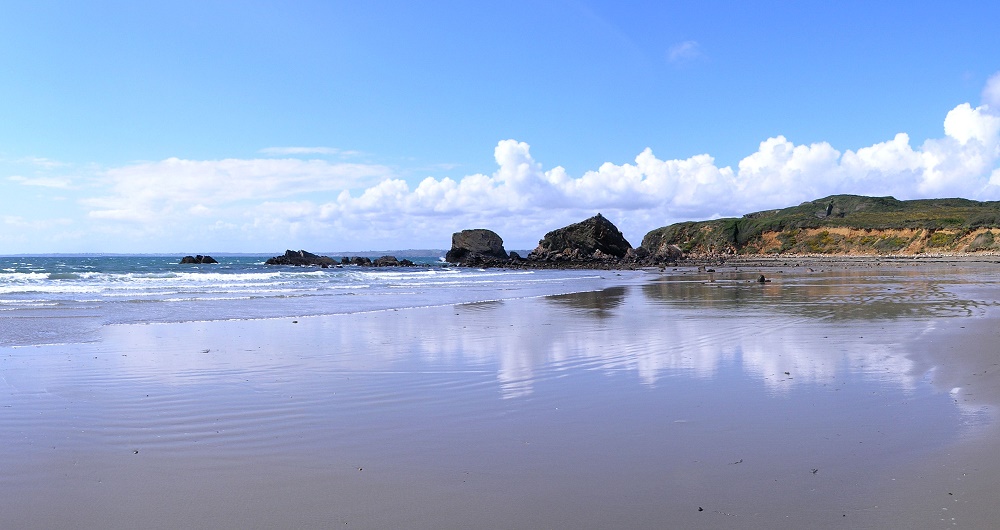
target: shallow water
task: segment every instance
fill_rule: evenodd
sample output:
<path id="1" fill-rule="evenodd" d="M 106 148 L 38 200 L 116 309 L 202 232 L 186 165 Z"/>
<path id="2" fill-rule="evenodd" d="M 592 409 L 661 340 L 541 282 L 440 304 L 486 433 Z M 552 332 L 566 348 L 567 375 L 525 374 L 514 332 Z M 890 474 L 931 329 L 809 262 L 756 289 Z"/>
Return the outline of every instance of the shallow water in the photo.
<path id="1" fill-rule="evenodd" d="M 940 525 L 936 513 L 924 512 L 923 484 L 911 465 L 980 441 L 995 429 L 994 402 L 963 398 L 938 367 L 943 358 L 927 347 L 950 329 L 988 318 L 997 292 L 992 270 L 935 268 L 864 274 L 832 270 L 767 272 L 773 282 L 758 285 L 750 273 L 699 274 L 689 270 L 623 277 L 623 284 L 595 292 L 304 318 L 104 326 L 93 343 L 1 349 L 0 525 L 60 527 L 408 527 L 552 528 L 671 527 L 859 528 L 898 523 Z M 989 517 L 988 508 L 967 505 L 965 523 Z"/>
<path id="2" fill-rule="evenodd" d="M 328 268 L 275 266 L 264 265 L 265 256 L 219 256 L 220 263 L 208 265 L 179 264 L 176 256 L 123 256 L 69 257 L 0 257 L 0 347 L 96 341 L 101 327 L 109 324 L 275 318 L 289 316 L 339 314 L 537 296 L 602 288 L 615 273 L 606 271 L 576 271 L 479 269 L 448 267 L 436 257 L 414 258 L 418 267 L 384 268 L 349 266 Z"/>

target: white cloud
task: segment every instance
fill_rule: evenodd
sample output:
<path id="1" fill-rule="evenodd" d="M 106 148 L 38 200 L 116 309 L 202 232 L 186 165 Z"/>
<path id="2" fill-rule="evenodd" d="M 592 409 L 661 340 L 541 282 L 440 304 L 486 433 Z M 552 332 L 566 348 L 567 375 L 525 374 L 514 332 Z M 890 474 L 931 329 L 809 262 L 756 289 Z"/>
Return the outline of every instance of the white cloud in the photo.
<path id="1" fill-rule="evenodd" d="M 343 157 L 354 156 L 360 154 L 358 151 L 349 150 L 345 150 L 329 147 L 269 147 L 260 150 L 260 153 L 271 156 L 286 156 L 309 155 L 338 155 Z"/>
<path id="2" fill-rule="evenodd" d="M 214 161 L 200 161 L 171 158 L 163 161 L 129 165 L 107 171 L 104 177 L 111 194 L 84 200 L 84 204 L 92 208 L 90 217 L 110 219 L 154 220 L 163 215 L 186 210 L 195 205 L 201 205 L 200 211 L 246 201 L 256 202 L 322 192 L 335 192 L 371 184 L 392 174 L 385 166 L 358 164 L 332 164 L 322 160 L 274 159 L 230 159 Z"/>
<path id="3" fill-rule="evenodd" d="M 41 177 L 31 178 L 18 175 L 8 177 L 8 180 L 27 186 L 33 186 L 51 188 L 65 189 L 72 186 L 72 182 L 69 178 L 47 177 Z"/>
<path id="4" fill-rule="evenodd" d="M 676 44 L 670 47 L 667 52 L 667 58 L 669 62 L 676 64 L 685 63 L 698 58 L 702 56 L 701 45 L 696 41 L 688 40 Z"/>
<path id="5" fill-rule="evenodd" d="M 17 162 L 44 169 L 53 169 L 68 166 L 65 163 L 42 157 L 27 157 L 19 160 Z"/>
<path id="6" fill-rule="evenodd" d="M 15 216 L 7 215 L 0 218 L 3 224 L 23 230 L 42 230 L 57 227 L 65 227 L 74 225 L 74 220 L 67 218 L 43 219 L 28 219 L 21 216 Z"/>
<path id="7" fill-rule="evenodd" d="M 997 140 L 997 135 L 1000 130 L 1000 117 L 987 114 L 985 106 L 974 109 L 968 103 L 964 103 L 949 112 L 944 122 L 944 128 L 946 135 L 957 140 L 963 145 L 973 140 L 979 141 L 985 145 L 995 144 Z"/>

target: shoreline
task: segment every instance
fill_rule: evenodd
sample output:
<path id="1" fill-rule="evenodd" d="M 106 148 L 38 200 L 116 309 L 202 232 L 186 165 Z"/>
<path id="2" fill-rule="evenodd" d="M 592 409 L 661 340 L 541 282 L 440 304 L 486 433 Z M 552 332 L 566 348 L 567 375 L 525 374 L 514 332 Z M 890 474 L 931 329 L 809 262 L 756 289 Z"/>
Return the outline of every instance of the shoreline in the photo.
<path id="1" fill-rule="evenodd" d="M 1000 263 L 1000 254 L 941 253 L 937 254 L 903 255 L 868 255 L 846 254 L 842 255 L 816 254 L 748 255 L 725 255 L 690 257 L 654 265 L 642 263 L 629 263 L 597 261 L 593 262 L 524 262 L 523 268 L 504 264 L 484 267 L 491 268 L 575 270 L 583 269 L 604 270 L 661 270 L 665 268 L 686 268 L 706 266 L 763 267 L 781 267 L 837 264 L 869 266 L 880 263 Z"/>

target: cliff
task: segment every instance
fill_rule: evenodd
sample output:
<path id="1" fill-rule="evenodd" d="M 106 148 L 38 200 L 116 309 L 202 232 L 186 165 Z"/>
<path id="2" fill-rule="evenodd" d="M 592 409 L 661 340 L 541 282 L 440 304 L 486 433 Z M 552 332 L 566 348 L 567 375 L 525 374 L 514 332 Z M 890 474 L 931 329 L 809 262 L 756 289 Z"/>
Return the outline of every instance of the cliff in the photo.
<path id="1" fill-rule="evenodd" d="M 655 255 L 659 249 L 678 248 L 691 258 L 727 255 L 796 254 L 864 255 L 989 252 L 1000 251 L 1000 202 L 982 202 L 963 199 L 933 199 L 901 201 L 891 197 L 870 197 L 851 195 L 835 195 L 788 208 L 751 213 L 742 217 L 679 223 L 653 230 L 644 237 L 640 246 Z"/>

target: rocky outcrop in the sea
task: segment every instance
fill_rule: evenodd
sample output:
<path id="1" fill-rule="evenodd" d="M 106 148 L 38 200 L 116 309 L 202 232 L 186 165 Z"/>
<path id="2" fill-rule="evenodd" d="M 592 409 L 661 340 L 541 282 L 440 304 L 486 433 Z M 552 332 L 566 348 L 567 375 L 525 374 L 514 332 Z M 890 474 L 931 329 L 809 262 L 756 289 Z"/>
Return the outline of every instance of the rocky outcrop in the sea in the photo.
<path id="1" fill-rule="evenodd" d="M 337 263 L 333 258 L 318 255 L 302 250 L 295 251 L 287 249 L 284 255 L 270 258 L 264 264 L 271 265 L 313 266 L 317 266 L 325 268 L 337 265 Z"/>
<path id="2" fill-rule="evenodd" d="M 505 253 L 501 237 L 486 229 L 468 230 L 453 234 L 453 246 L 446 256 L 446 261 L 468 267 L 501 267 L 525 269 L 625 269 L 674 263 L 684 256 L 678 248 L 667 246 L 652 253 L 643 247 L 633 248 L 614 224 L 598 213 L 592 218 L 547 233 L 536 248 L 525 259 L 515 252 Z"/>
<path id="3" fill-rule="evenodd" d="M 407 259 L 399 260 L 395 256 L 387 255 L 378 258 L 372 262 L 373 266 L 378 267 L 399 267 L 414 266 L 413 262 Z"/>
<path id="4" fill-rule="evenodd" d="M 399 260 L 394 256 L 386 255 L 374 260 L 363 256 L 343 257 L 339 262 L 330 257 L 317 255 L 303 250 L 296 251 L 288 250 L 284 255 L 270 258 L 264 264 L 273 265 L 316 266 L 324 268 L 348 265 L 375 267 L 410 267 L 415 265 L 411 260 L 405 259 Z"/>
<path id="5" fill-rule="evenodd" d="M 451 249 L 446 253 L 445 260 L 450 263 L 454 263 L 466 265 L 478 265 L 492 261 L 506 261 L 512 258 L 504 248 L 502 238 L 493 231 L 485 229 L 468 229 L 453 234 Z"/>
<path id="6" fill-rule="evenodd" d="M 411 260 L 405 259 L 399 259 L 394 256 L 386 255 L 373 260 L 371 258 L 363 256 L 343 257 L 340 262 L 341 265 L 348 265 L 370 267 L 411 267 L 415 265 Z"/>
<path id="7" fill-rule="evenodd" d="M 216 264 L 219 262 L 212 257 L 205 255 L 200 255 L 192 256 L 188 255 L 183 257 L 179 263 L 182 264 Z"/>
<path id="8" fill-rule="evenodd" d="M 527 259 L 532 262 L 618 262 L 627 256 L 632 247 L 615 225 L 598 213 L 597 215 L 588 219 L 547 233 L 539 243 L 538 247 L 529 253 Z"/>
<path id="9" fill-rule="evenodd" d="M 372 261 L 370 258 L 362 256 L 354 256 L 352 257 L 343 257 L 341 261 L 342 265 L 368 266 L 372 266 Z"/>

